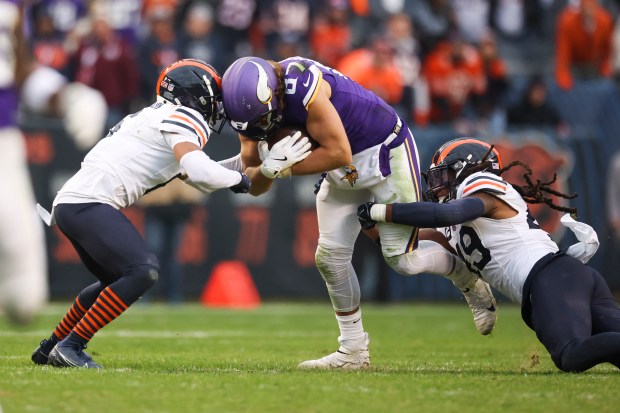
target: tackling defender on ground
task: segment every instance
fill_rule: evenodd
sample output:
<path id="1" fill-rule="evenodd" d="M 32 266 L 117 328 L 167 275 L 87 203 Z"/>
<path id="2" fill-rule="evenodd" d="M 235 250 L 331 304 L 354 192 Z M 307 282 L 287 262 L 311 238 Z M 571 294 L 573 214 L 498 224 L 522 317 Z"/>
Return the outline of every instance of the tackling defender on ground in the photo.
<path id="1" fill-rule="evenodd" d="M 526 202 L 537 203 L 543 202 L 553 208 L 567 212 L 577 212 L 573 209 L 555 205 L 545 193 L 571 198 L 547 187 L 550 183 L 532 181 L 529 166 L 516 160 L 504 168 L 498 151 L 488 144 L 475 139 L 465 138 L 448 142 L 436 151 L 427 174 L 428 196 L 433 202 L 380 204 L 366 203 L 359 207 L 358 216 L 363 223 L 390 222 L 426 228 L 443 227 L 447 248 L 455 250 L 473 271 L 477 272 L 492 286 L 515 302 L 521 304 L 523 321 L 532 329 L 549 352 L 555 365 L 563 371 L 580 372 L 604 362 L 610 362 L 620 369 L 620 309 L 603 277 L 595 270 L 585 264 L 597 250 L 599 244 L 596 234 L 590 226 L 575 221 L 566 214 L 561 221 L 572 230 L 580 242 L 561 252 L 548 233 L 540 228 L 529 212 Z M 527 186 L 512 185 L 501 178 L 501 174 L 515 165 L 525 166 Z"/>

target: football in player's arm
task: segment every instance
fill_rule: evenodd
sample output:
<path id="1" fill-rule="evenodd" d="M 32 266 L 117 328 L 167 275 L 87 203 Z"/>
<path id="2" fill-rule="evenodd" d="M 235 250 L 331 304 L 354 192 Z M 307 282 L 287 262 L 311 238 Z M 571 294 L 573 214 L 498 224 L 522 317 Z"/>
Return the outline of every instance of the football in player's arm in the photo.
<path id="1" fill-rule="evenodd" d="M 579 242 L 562 252 L 548 234 L 540 228 L 529 212 L 526 202 L 543 199 L 551 207 L 566 212 L 577 213 L 574 209 L 555 205 L 545 193 L 570 198 L 574 195 L 558 194 L 539 181 L 523 186 L 511 185 L 500 176 L 512 166 L 521 165 L 526 167 L 528 178 L 532 171 L 523 163 L 516 160 L 503 169 L 500 155 L 495 148 L 484 142 L 468 138 L 453 140 L 443 145 L 434 155 L 431 166 L 427 173 L 428 197 L 432 202 L 380 204 L 370 202 L 359 205 L 358 216 L 363 225 L 370 226 L 377 222 L 390 222 L 424 228 L 443 228 L 443 234 L 450 245 L 465 261 L 471 270 L 480 274 L 488 283 L 513 301 L 521 305 L 523 318 L 549 352 L 555 365 L 563 371 L 580 372 L 607 361 L 620 369 L 620 310 L 604 278 L 595 270 L 586 264 L 596 251 L 599 245 L 597 235 L 590 226 L 576 221 L 567 214 L 560 221 L 574 232 Z"/>

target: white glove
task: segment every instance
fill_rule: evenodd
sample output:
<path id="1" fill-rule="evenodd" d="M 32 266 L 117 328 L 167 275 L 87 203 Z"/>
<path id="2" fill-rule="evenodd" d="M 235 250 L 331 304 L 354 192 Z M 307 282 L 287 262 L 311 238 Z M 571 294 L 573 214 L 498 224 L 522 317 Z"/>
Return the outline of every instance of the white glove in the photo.
<path id="1" fill-rule="evenodd" d="M 566 253 L 571 256 L 583 262 L 584 264 L 588 262 L 598 249 L 600 244 L 596 233 L 592 227 L 587 224 L 580 222 L 574 220 L 569 214 L 566 214 L 560 218 L 561 223 L 572 231 L 580 242 L 576 243 L 569 247 Z"/>
<path id="2" fill-rule="evenodd" d="M 299 131 L 291 136 L 286 137 L 274 144 L 272 148 L 264 160 L 260 168 L 263 175 L 270 179 L 273 179 L 279 176 L 281 172 L 285 171 L 295 164 L 306 158 L 311 152 L 311 144 L 306 136 L 300 139 L 301 133 Z M 259 153 L 260 156 L 260 148 Z"/>

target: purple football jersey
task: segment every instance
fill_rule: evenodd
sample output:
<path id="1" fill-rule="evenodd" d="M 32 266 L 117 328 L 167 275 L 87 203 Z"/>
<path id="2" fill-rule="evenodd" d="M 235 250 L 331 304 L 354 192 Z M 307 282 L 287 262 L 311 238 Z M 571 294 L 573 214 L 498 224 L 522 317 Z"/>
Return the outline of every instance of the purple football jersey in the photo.
<path id="1" fill-rule="evenodd" d="M 334 69 L 330 68 L 312 60 L 299 57 L 293 57 L 279 62 L 285 70 L 284 80 L 286 85 L 283 124 L 291 126 L 305 125 L 308 113 L 307 109 L 317 95 L 321 79 L 327 81 L 331 87 L 332 91 L 330 100 L 341 118 L 350 143 L 353 155 L 363 150 L 381 143 L 391 134 L 398 119 L 396 111 L 376 95 Z"/>
<path id="2" fill-rule="evenodd" d="M 17 114 L 18 100 L 17 91 L 14 84 L 14 62 L 15 56 L 0 52 L 0 127 L 6 127 L 15 126 L 17 122 L 16 116 Z M 6 36 L 8 41 L 9 33 L 13 33 L 17 25 L 19 16 L 18 5 L 18 0 L 2 0 L 2 10 L 5 16 L 0 22 L 0 29 Z M 8 51 L 13 49 L 7 47 Z"/>

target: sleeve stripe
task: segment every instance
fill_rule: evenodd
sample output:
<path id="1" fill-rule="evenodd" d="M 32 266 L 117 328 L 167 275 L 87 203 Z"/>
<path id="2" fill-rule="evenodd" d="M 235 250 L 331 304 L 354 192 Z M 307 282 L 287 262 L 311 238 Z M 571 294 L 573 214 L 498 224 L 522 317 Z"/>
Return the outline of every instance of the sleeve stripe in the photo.
<path id="1" fill-rule="evenodd" d="M 308 92 L 304 98 L 302 103 L 307 110 L 310 105 L 316 97 L 318 93 L 319 87 L 319 83 L 322 79 L 322 74 L 320 70 L 315 66 L 311 66 L 309 70 L 314 75 L 312 84 L 310 87 Z"/>
<path id="2" fill-rule="evenodd" d="M 193 113 L 192 112 L 182 108 L 180 108 L 175 111 L 182 113 L 191 118 L 199 125 L 207 138 L 209 135 L 209 131 L 205 124 L 204 120 L 198 117 Z"/>
<path id="3" fill-rule="evenodd" d="M 464 196 L 470 193 L 475 192 L 476 189 L 481 189 L 480 186 L 491 187 L 487 189 L 495 190 L 499 189 L 502 193 L 506 193 L 507 187 L 491 180 L 483 180 L 474 184 L 467 185 L 464 189 L 463 196 Z"/>
<path id="4" fill-rule="evenodd" d="M 489 180 L 490 181 L 494 181 L 499 183 L 503 185 L 507 184 L 506 183 L 504 180 L 492 177 L 493 176 L 484 175 L 480 175 L 482 176 L 478 176 L 468 181 L 468 185 L 472 183 L 473 182 L 483 179 Z"/>
<path id="5" fill-rule="evenodd" d="M 203 131 L 191 120 L 186 117 L 179 115 L 174 114 L 169 117 L 175 119 L 178 119 L 189 124 L 195 129 L 195 133 L 196 133 L 201 137 L 202 141 L 201 147 L 205 145 L 206 143 L 206 137 Z"/>
<path id="6" fill-rule="evenodd" d="M 164 120 L 160 123 L 165 123 L 175 125 L 186 129 L 190 131 L 196 135 L 198 142 L 199 147 L 201 144 L 200 138 L 197 133 L 195 129 L 191 127 L 184 123 L 174 121 L 170 120 Z"/>

